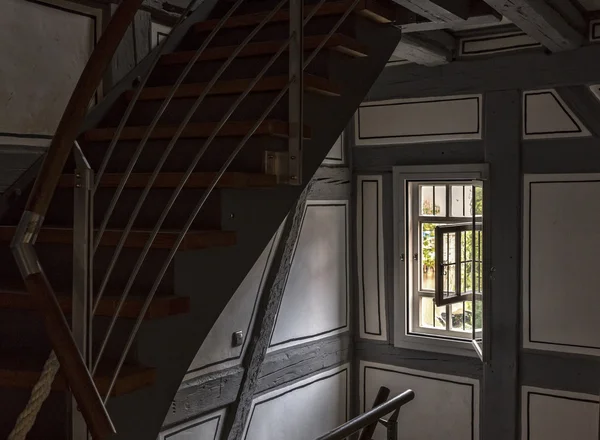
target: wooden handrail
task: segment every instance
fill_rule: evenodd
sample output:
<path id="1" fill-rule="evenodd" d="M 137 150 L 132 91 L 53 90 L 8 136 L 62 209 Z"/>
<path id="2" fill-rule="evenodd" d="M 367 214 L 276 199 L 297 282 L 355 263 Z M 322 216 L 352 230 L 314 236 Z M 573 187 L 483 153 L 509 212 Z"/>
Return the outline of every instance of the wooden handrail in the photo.
<path id="1" fill-rule="evenodd" d="M 133 19 L 143 0 L 123 0 L 119 6 L 102 35 L 91 55 L 72 94 L 55 133 L 31 192 L 27 204 L 26 211 L 31 211 L 43 217 L 46 213 L 58 183 L 60 177 L 75 140 L 78 135 L 92 99 L 114 54 Z"/>
<path id="2" fill-rule="evenodd" d="M 36 300 L 43 316 L 47 333 L 66 380 L 94 440 L 104 440 L 116 433 L 114 427 L 87 367 L 72 336 L 70 328 L 59 305 L 53 290 L 44 273 L 31 246 L 35 243 L 35 239 L 53 196 L 64 168 L 88 111 L 90 103 L 101 81 L 108 66 L 143 0 L 122 0 L 91 55 L 70 98 L 31 191 L 18 231 L 12 246 L 28 291 Z M 32 252 L 23 252 L 28 249 Z"/>
<path id="3" fill-rule="evenodd" d="M 115 429 L 89 372 L 73 338 L 68 324 L 65 319 L 60 306 L 46 277 L 43 272 L 28 276 L 24 280 L 29 293 L 34 296 L 39 309 L 43 316 L 48 335 L 57 357 L 61 366 L 61 370 L 77 402 L 94 440 L 106 439 L 115 433 Z"/>

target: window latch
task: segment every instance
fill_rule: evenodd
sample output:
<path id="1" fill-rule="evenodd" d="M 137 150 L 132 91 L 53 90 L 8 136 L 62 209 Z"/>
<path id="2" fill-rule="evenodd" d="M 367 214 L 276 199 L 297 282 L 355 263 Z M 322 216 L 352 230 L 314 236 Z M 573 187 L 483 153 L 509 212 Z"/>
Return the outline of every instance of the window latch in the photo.
<path id="1" fill-rule="evenodd" d="M 416 252 L 413 256 L 413 260 L 416 261 L 418 261 L 418 257 L 419 257 L 417 253 Z"/>

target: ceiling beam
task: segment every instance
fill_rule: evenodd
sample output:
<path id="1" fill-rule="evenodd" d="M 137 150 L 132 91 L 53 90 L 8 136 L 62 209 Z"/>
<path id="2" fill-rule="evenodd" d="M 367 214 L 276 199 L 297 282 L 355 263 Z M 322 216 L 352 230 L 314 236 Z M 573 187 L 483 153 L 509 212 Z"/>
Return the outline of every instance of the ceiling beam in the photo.
<path id="1" fill-rule="evenodd" d="M 522 30 L 553 52 L 576 49 L 582 45 L 584 38 L 582 34 L 578 31 L 558 12 L 545 0 L 485 0 L 488 4 L 494 8 L 500 13 L 509 19 Z"/>
<path id="2" fill-rule="evenodd" d="M 403 59 L 408 61 L 427 66 L 436 66 L 449 63 L 452 59 L 452 51 L 443 45 L 433 41 L 429 41 L 416 35 L 403 35 L 400 42 L 394 51 L 393 56 L 395 58 Z"/>
<path id="3" fill-rule="evenodd" d="M 455 25 L 459 24 L 462 26 L 481 26 L 499 23 L 503 16 L 482 0 L 475 0 L 471 7 L 469 16 L 466 20 L 462 20 L 452 22 L 432 21 L 422 17 L 416 13 L 405 8 L 399 11 L 396 24 L 405 33 L 439 30 L 452 28 Z"/>
<path id="4" fill-rule="evenodd" d="M 457 21 L 466 20 L 470 14 L 470 0 L 393 0 L 394 2 L 419 15 L 431 21 L 449 23 Z"/>

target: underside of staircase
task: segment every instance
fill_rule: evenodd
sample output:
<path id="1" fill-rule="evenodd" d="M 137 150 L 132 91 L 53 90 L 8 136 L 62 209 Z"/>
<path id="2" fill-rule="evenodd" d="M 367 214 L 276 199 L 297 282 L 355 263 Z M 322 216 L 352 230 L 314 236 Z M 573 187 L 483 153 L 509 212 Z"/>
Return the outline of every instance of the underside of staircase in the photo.
<path id="1" fill-rule="evenodd" d="M 401 36 L 392 25 L 396 7 L 385 1 L 361 0 L 305 71 L 304 83 L 303 172 L 301 185 L 278 184 L 276 176 L 267 173 L 266 159 L 269 154 L 288 151 L 288 103 L 285 97 L 276 105 L 235 159 L 193 223 L 158 290 L 107 404 L 117 431 L 116 440 L 154 440 L 189 365 L 212 326 L 337 139 L 391 55 Z M 236 57 L 200 105 L 162 168 L 124 246 L 94 320 L 93 347 L 97 348 L 135 263 L 160 214 L 194 156 L 236 99 L 240 96 L 289 34 L 289 14 L 284 6 Z M 123 308 L 95 378 L 100 393 L 107 391 L 110 375 L 156 274 L 194 206 L 226 159 L 288 81 L 288 56 L 284 53 L 258 82 L 222 129 L 188 180 L 155 239 Z M 6 438 L 25 404 L 51 349 L 37 305 L 24 286 L 9 245 L 27 200 L 27 192 L 15 199 L 0 221 L 0 438 Z M 161 155 L 191 106 L 232 52 L 278 2 L 271 0 L 246 0 L 226 22 L 193 67 L 159 121 L 126 184 L 95 255 L 93 281 L 98 288 L 124 228 Z M 98 228 L 134 151 L 183 68 L 233 4 L 230 0 L 204 1 L 175 31 L 131 113 L 94 198 L 94 227 Z M 68 161 L 36 244 L 39 259 L 67 317 L 71 310 L 73 235 L 74 159 Z M 134 84 L 150 65 L 147 58 L 115 87 L 89 114 L 78 141 L 93 170 L 98 170 L 121 117 L 134 96 Z M 69 420 L 65 381 L 60 373 L 28 439 L 66 439 Z M 307 54 L 317 48 L 353 1 L 326 1 L 304 29 L 304 45 Z M 314 0 L 305 3 L 307 12 Z"/>

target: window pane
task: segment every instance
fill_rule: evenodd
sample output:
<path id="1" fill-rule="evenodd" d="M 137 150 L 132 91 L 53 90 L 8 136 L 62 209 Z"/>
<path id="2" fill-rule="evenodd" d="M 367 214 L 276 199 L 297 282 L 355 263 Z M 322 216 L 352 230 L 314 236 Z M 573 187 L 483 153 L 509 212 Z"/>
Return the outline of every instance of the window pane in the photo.
<path id="1" fill-rule="evenodd" d="M 472 303 L 469 301 L 462 301 L 464 302 L 456 303 L 451 305 L 452 318 L 451 325 L 452 330 L 456 330 L 463 331 L 472 330 L 472 321 L 473 317 L 472 312 Z"/>
<path id="2" fill-rule="evenodd" d="M 446 324 L 447 316 L 447 308 L 448 307 L 444 306 L 439 307 L 435 306 L 435 328 L 441 329 L 445 329 L 447 328 Z"/>
<path id="3" fill-rule="evenodd" d="M 444 262 L 451 263 L 456 263 L 456 233 L 449 233 L 445 234 L 444 253 L 443 258 Z"/>
<path id="4" fill-rule="evenodd" d="M 456 268 L 454 264 L 444 267 L 443 280 L 443 296 L 446 298 L 455 296 L 456 284 Z"/>
<path id="5" fill-rule="evenodd" d="M 433 186 L 426 186 L 422 185 L 424 186 L 420 186 L 420 205 L 421 215 L 434 215 L 433 206 L 434 202 L 433 197 L 434 199 L 434 191 Z"/>
<path id="6" fill-rule="evenodd" d="M 421 251 L 420 259 L 421 265 L 421 289 L 431 291 L 435 290 L 435 224 L 427 223 L 423 223 L 421 226 Z"/>
<path id="7" fill-rule="evenodd" d="M 475 322 L 476 330 L 481 330 L 483 325 L 483 301 L 479 299 L 475 301 L 475 305 L 474 318 Z M 468 303 L 472 304 L 471 302 Z"/>
<path id="8" fill-rule="evenodd" d="M 439 216 L 446 216 L 446 186 L 435 186 L 434 197 L 435 204 L 435 208 L 434 215 Z"/>
<path id="9" fill-rule="evenodd" d="M 483 188 L 481 187 L 475 187 L 475 215 L 483 215 Z"/>
<path id="10" fill-rule="evenodd" d="M 420 310 L 420 327 L 434 327 L 434 305 L 433 298 L 427 297 L 421 297 Z"/>
<path id="11" fill-rule="evenodd" d="M 451 216 L 456 217 L 465 217 L 465 202 L 464 198 L 465 186 L 452 186 L 451 199 Z"/>

